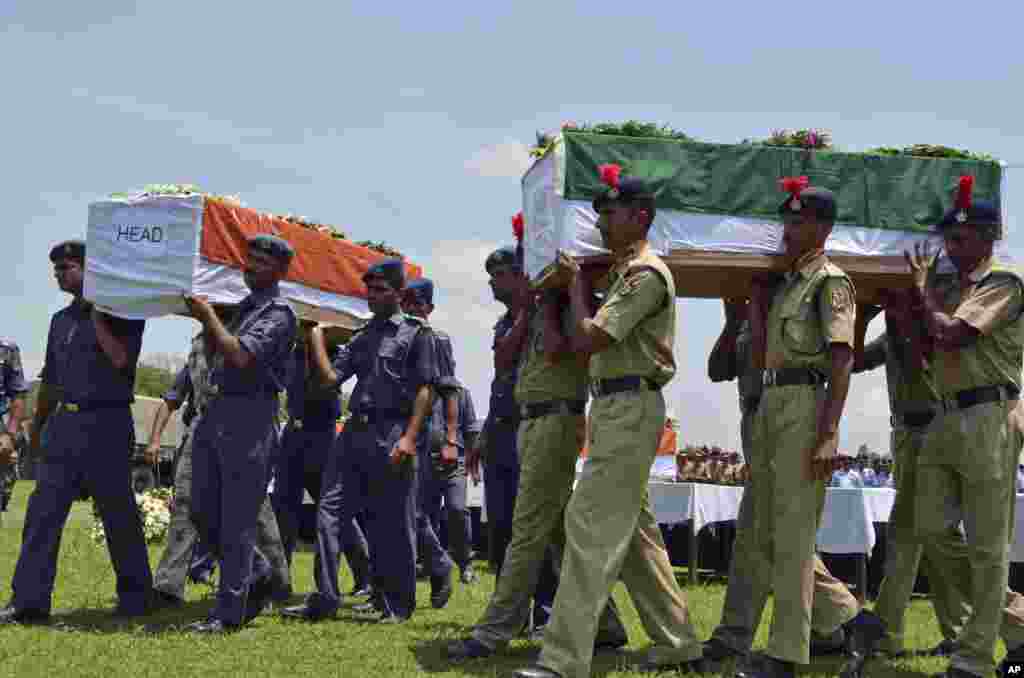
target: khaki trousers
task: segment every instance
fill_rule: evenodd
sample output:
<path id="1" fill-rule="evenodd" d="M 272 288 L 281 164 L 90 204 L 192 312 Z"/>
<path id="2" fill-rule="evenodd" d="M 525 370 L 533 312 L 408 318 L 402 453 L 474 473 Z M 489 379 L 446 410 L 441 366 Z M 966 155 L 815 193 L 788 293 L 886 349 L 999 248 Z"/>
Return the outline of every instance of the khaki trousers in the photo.
<path id="1" fill-rule="evenodd" d="M 590 452 L 579 482 L 568 504 L 565 519 L 566 542 L 563 563 L 563 571 L 551 619 L 545 633 L 539 663 L 566 678 L 587 678 L 590 672 L 598 619 L 617 579 L 621 576 L 654 646 L 648 651 L 648 660 L 660 664 L 675 664 L 700 658 L 703 650 L 689 616 L 685 596 L 677 583 L 656 520 L 650 508 L 647 483 L 665 421 L 665 404 L 661 391 L 635 391 L 597 398 L 592 402 Z"/>

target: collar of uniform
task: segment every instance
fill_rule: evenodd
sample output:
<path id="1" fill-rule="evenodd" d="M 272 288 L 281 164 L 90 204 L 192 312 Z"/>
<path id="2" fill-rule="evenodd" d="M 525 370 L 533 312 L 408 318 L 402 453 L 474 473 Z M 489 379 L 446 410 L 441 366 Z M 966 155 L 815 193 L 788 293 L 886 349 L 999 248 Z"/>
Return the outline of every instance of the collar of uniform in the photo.
<path id="1" fill-rule="evenodd" d="M 278 283 L 274 283 L 268 287 L 252 291 L 241 304 L 248 306 L 255 306 L 270 299 L 280 296 Z"/>
<path id="2" fill-rule="evenodd" d="M 616 255 L 615 260 L 614 272 L 620 275 L 627 270 L 631 263 L 644 254 L 646 254 L 649 248 L 649 244 L 645 239 L 634 243 L 625 249 L 620 255 Z"/>
<path id="3" fill-rule="evenodd" d="M 992 257 L 988 257 L 980 262 L 968 275 L 967 278 L 973 283 L 978 283 L 991 273 L 993 265 Z"/>
<path id="4" fill-rule="evenodd" d="M 798 274 L 806 278 L 808 278 L 824 266 L 827 260 L 823 250 L 815 250 L 801 255 L 793 264 L 791 268 L 786 274 L 787 279 L 791 279 Z"/>
<path id="5" fill-rule="evenodd" d="M 389 316 L 383 317 L 379 316 L 375 316 L 371 319 L 371 323 L 376 324 L 381 324 L 388 323 L 396 326 L 400 325 L 405 318 L 404 314 L 400 312 L 397 312 Z"/>

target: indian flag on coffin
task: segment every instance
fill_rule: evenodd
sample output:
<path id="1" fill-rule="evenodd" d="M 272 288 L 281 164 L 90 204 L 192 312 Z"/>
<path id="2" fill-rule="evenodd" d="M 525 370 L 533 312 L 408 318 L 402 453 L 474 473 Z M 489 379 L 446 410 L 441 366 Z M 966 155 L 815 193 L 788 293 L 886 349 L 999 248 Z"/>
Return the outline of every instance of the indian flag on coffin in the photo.
<path id="1" fill-rule="evenodd" d="M 283 218 L 256 211 L 228 200 L 193 193 L 160 195 L 147 194 L 96 201 L 89 206 L 84 295 L 98 307 L 120 317 L 142 319 L 186 312 L 181 294 L 205 295 L 212 303 L 237 304 L 249 293 L 243 278 L 248 238 L 259 233 L 275 233 L 289 242 L 296 252 L 281 289 L 301 318 L 323 322 L 344 329 L 356 329 L 371 317 L 361 276 L 374 263 L 385 258 L 385 254 Z M 419 266 L 405 265 L 409 279 L 423 275 Z"/>
<path id="2" fill-rule="evenodd" d="M 929 238 L 940 244 L 933 228 L 952 201 L 960 175 L 974 175 L 974 198 L 1000 201 L 1006 214 L 1007 170 L 998 163 L 973 160 L 874 155 L 747 144 L 718 144 L 672 139 L 621 136 L 564 130 L 525 174 L 522 180 L 525 221 L 524 249 L 526 270 L 536 286 L 560 285 L 561 274 L 555 262 L 558 249 L 577 257 L 605 256 L 590 200 L 603 188 L 598 168 L 604 164 L 621 164 L 624 174 L 644 178 L 655 190 L 658 210 L 649 238 L 674 273 L 678 296 L 707 297 L 743 296 L 754 273 L 780 269 L 781 227 L 776 210 L 786 196 L 779 189 L 779 179 L 789 176 L 807 176 L 810 184 L 834 191 L 839 209 L 837 223 L 826 246 L 831 257 L 852 276 L 860 298 L 870 299 L 876 289 L 910 284 L 902 252 Z"/>

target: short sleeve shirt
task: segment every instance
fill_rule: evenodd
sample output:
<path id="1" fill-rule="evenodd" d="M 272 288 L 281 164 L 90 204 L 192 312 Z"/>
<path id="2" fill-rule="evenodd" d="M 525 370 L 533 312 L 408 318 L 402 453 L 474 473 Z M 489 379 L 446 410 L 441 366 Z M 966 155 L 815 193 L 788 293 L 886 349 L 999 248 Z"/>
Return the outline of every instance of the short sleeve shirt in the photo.
<path id="1" fill-rule="evenodd" d="M 99 344 L 91 315 L 92 305 L 78 298 L 53 316 L 48 335 L 45 361 L 41 376 L 42 382 L 59 389 L 63 400 L 79 404 L 91 402 L 128 403 L 134 401 L 134 386 L 137 362 L 141 348 L 145 322 L 108 317 L 108 321 L 114 334 L 125 342 L 129 356 L 128 365 L 123 369 L 116 369 Z"/>
<path id="2" fill-rule="evenodd" d="M 253 292 L 240 303 L 234 319 L 228 328 L 237 338 L 242 347 L 254 358 L 254 364 L 243 370 L 233 367 L 218 354 L 214 356 L 211 366 L 211 381 L 226 393 L 260 396 L 275 395 L 286 389 L 292 364 L 292 349 L 297 330 L 297 320 L 293 311 L 280 295 L 277 286 Z"/>
<path id="3" fill-rule="evenodd" d="M 945 398 L 959 391 L 986 386 L 1012 384 L 1021 388 L 1021 373 L 1024 354 L 1024 322 L 1021 317 L 1024 304 L 1024 289 L 1021 278 L 1014 272 L 999 268 L 990 261 L 978 268 L 970 285 L 962 288 L 957 278 L 946 279 L 937 289 L 937 294 L 946 312 L 977 330 L 979 334 L 977 340 L 967 346 L 949 350 L 935 350 L 934 365 L 938 389 Z"/>
<path id="4" fill-rule="evenodd" d="M 855 296 L 852 284 L 844 273 L 822 254 L 809 260 L 795 271 L 789 273 L 774 293 L 767 321 L 766 367 L 771 369 L 788 368 L 808 368 L 827 375 L 831 369 L 829 347 L 833 344 L 844 344 L 852 348 L 854 342 Z"/>
<path id="5" fill-rule="evenodd" d="M 675 290 L 673 277 L 664 262 L 651 251 L 645 241 L 633 250 L 611 272 L 608 294 L 593 320 L 593 324 L 608 334 L 615 341 L 610 347 L 592 356 L 590 362 L 591 378 L 608 379 L 630 376 L 647 377 L 663 387 L 674 376 L 676 368 L 674 353 L 675 327 Z"/>

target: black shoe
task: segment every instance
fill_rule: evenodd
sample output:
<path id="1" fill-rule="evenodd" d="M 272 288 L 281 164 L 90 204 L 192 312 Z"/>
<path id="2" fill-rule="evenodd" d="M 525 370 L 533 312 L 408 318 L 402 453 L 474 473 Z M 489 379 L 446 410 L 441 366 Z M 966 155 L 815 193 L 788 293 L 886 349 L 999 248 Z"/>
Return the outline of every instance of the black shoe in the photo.
<path id="1" fill-rule="evenodd" d="M 738 658 L 744 654 L 728 645 L 719 638 L 712 636 L 709 640 L 703 643 L 702 659 L 706 661 L 718 664 L 732 658 Z"/>
<path id="2" fill-rule="evenodd" d="M 458 662 L 472 659 L 485 658 L 493 655 L 496 652 L 471 636 L 448 644 L 445 651 L 447 659 L 452 662 Z"/>
<path id="3" fill-rule="evenodd" d="M 835 632 L 829 636 L 823 636 L 817 633 L 812 630 L 810 641 L 810 657 L 820 657 L 845 653 L 847 644 L 845 631 L 841 625 Z"/>
<path id="4" fill-rule="evenodd" d="M 416 563 L 416 579 L 423 579 L 427 577 L 427 573 L 426 569 L 422 563 Z"/>
<path id="5" fill-rule="evenodd" d="M 217 618 L 212 617 L 207 619 L 195 622 L 185 627 L 185 631 L 199 634 L 214 635 L 230 633 L 238 630 L 241 626 L 227 623 Z"/>
<path id="6" fill-rule="evenodd" d="M 322 607 L 308 601 L 304 604 L 297 606 L 283 608 L 281 611 L 281 616 L 289 619 L 295 619 L 310 622 L 316 622 L 335 617 L 336 611 L 327 611 Z"/>
<path id="7" fill-rule="evenodd" d="M 998 676 L 1002 678 L 1020 678 L 1024 673 L 1024 646 L 1018 646 L 1012 650 L 1009 650 L 1004 658 L 998 666 L 996 671 Z"/>
<path id="8" fill-rule="evenodd" d="M 453 592 L 450 573 L 440 577 L 431 577 L 431 604 L 434 609 L 441 609 L 445 607 L 449 601 Z"/>
<path id="9" fill-rule="evenodd" d="M 603 638 L 599 637 L 595 640 L 594 649 L 595 654 L 601 652 L 609 653 L 617 651 L 627 646 L 629 641 L 627 637 Z"/>
<path id="10" fill-rule="evenodd" d="M 749 665 L 736 672 L 736 678 L 795 678 L 795 664 L 791 662 L 786 662 L 770 656 L 760 654 L 752 656 Z"/>
<path id="11" fill-rule="evenodd" d="M 353 588 L 349 595 L 352 597 L 367 597 L 373 595 L 373 590 L 371 586 L 366 584 L 356 584 Z"/>
<path id="12" fill-rule="evenodd" d="M 273 584 L 269 574 L 250 584 L 247 597 L 243 623 L 248 623 L 257 617 L 266 607 L 272 598 L 273 592 Z"/>
<path id="13" fill-rule="evenodd" d="M 517 678 L 561 678 L 561 674 L 541 666 L 533 666 L 517 670 L 513 675 Z"/>
<path id="14" fill-rule="evenodd" d="M 472 566 L 468 565 L 461 571 L 460 580 L 463 585 L 474 585 L 478 580 L 478 576 Z"/>
<path id="15" fill-rule="evenodd" d="M 151 599 L 151 609 L 154 611 L 162 609 L 179 608 L 185 605 L 185 600 L 175 595 L 158 589 L 154 589 Z"/>
<path id="16" fill-rule="evenodd" d="M 959 648 L 959 643 L 955 640 L 949 639 L 945 639 L 933 647 L 925 650 L 921 650 L 914 653 L 917 656 L 940 657 L 947 657 L 951 656 L 957 652 Z"/>
<path id="17" fill-rule="evenodd" d="M 50 618 L 50 613 L 27 609 L 19 609 L 9 605 L 9 606 L 0 609 L 0 625 L 5 624 L 44 624 L 49 622 Z"/>
<path id="18" fill-rule="evenodd" d="M 843 625 L 847 639 L 847 650 L 849 657 L 840 674 L 840 678 L 862 678 L 866 662 L 874 653 L 876 644 L 885 636 L 885 626 L 881 619 L 872 612 L 862 609 L 855 618 Z"/>

